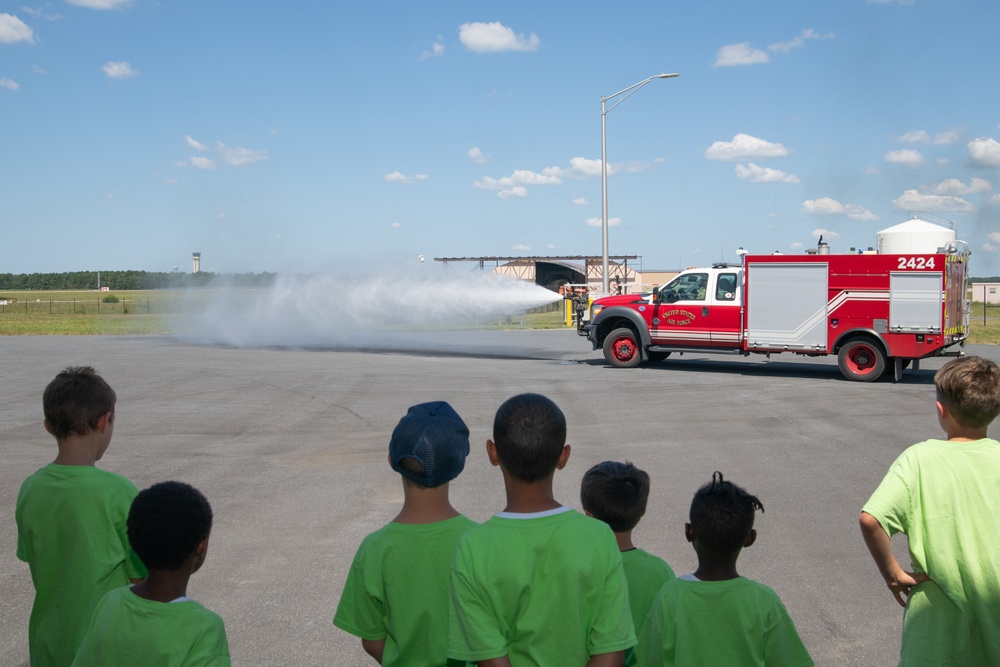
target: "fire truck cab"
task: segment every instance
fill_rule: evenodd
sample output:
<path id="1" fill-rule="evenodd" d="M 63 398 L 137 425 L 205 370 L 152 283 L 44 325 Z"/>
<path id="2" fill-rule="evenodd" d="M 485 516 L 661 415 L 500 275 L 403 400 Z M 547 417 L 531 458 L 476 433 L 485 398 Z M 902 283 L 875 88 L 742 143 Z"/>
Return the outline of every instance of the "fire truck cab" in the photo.
<path id="1" fill-rule="evenodd" d="M 837 354 L 841 373 L 850 380 L 874 381 L 891 365 L 898 381 L 905 366 L 931 356 L 962 356 L 946 348 L 966 342 L 970 315 L 966 294 L 969 247 L 959 240 L 933 254 L 862 254 L 744 255 L 742 265 L 717 264 L 706 268 L 687 269 L 648 295 L 627 295 L 607 297 L 593 302 L 590 321 L 581 330 L 612 366 L 629 368 L 643 362 L 660 362 L 674 352 L 714 352 L 747 355 L 786 352 L 810 356 Z"/>

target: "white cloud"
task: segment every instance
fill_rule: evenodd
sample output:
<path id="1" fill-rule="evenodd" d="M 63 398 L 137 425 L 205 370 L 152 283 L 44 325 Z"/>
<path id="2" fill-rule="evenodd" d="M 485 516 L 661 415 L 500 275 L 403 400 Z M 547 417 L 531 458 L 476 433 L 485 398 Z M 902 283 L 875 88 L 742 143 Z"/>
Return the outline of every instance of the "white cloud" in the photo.
<path id="1" fill-rule="evenodd" d="M 518 244 L 514 246 L 513 245 L 512 250 L 522 252 L 527 252 L 531 250 L 530 246 L 523 244 Z"/>
<path id="2" fill-rule="evenodd" d="M 969 142 L 967 145 L 971 162 L 973 166 L 987 168 L 991 168 L 1000 167 L 1000 143 L 991 138 L 978 138 Z"/>
<path id="3" fill-rule="evenodd" d="M 597 227 L 603 227 L 603 219 L 600 217 L 592 217 L 585 220 L 586 226 Z M 621 225 L 621 219 L 617 217 L 608 218 L 608 227 L 616 227 Z"/>
<path id="4" fill-rule="evenodd" d="M 718 67 L 739 66 L 768 63 L 771 59 L 770 55 L 765 51 L 753 48 L 749 42 L 743 42 L 723 46 L 718 49 L 716 60 L 713 64 L 714 67 Z"/>
<path id="5" fill-rule="evenodd" d="M 877 216 L 858 204 L 843 204 L 838 201 L 828 197 L 803 201 L 801 212 L 808 215 L 846 215 L 848 218 L 859 221 L 873 221 L 878 220 Z"/>
<path id="6" fill-rule="evenodd" d="M 522 34 L 515 34 L 512 29 L 503 25 L 499 22 L 486 23 L 478 22 L 470 22 L 461 25 L 458 30 L 460 42 L 469 50 L 480 53 L 514 51 L 536 51 L 539 44 L 539 37 L 533 33 L 527 37 Z"/>
<path id="7" fill-rule="evenodd" d="M 789 244 L 789 248 L 794 251 L 800 251 L 804 246 L 804 244 L 800 242 L 793 242 Z"/>
<path id="8" fill-rule="evenodd" d="M 522 198 L 527 196 L 527 188 L 520 186 L 514 186 L 502 190 L 498 193 L 498 197 L 502 199 Z"/>
<path id="9" fill-rule="evenodd" d="M 778 42 L 768 46 L 768 51 L 779 53 L 787 53 L 797 48 L 804 46 L 807 40 L 824 39 L 830 39 L 834 37 L 833 33 L 825 34 L 819 34 L 810 28 L 804 30 L 797 36 L 791 40 L 784 42 Z"/>
<path id="10" fill-rule="evenodd" d="M 395 171 L 387 174 L 383 177 L 386 182 L 409 184 L 428 180 L 428 175 L 417 173 L 412 176 L 409 176 L 398 171 Z"/>
<path id="11" fill-rule="evenodd" d="M 753 182 L 772 182 L 795 183 L 801 182 L 798 177 L 776 169 L 763 167 L 757 165 L 752 162 L 745 166 L 741 164 L 736 165 L 735 170 L 738 178 L 744 180 L 749 180 Z"/>
<path id="12" fill-rule="evenodd" d="M 394 222 L 390 224 L 390 227 L 396 229 L 401 228 L 401 224 L 398 222 Z"/>
<path id="13" fill-rule="evenodd" d="M 163 182 L 168 185 L 175 186 L 179 183 L 177 179 L 169 178 L 171 179 L 165 179 Z"/>
<path id="14" fill-rule="evenodd" d="M 111 79 L 122 80 L 137 76 L 138 72 L 126 61 L 120 61 L 118 62 L 110 61 L 102 66 L 101 70 Z"/>
<path id="15" fill-rule="evenodd" d="M 968 185 L 955 178 L 949 178 L 935 185 L 929 186 L 921 186 L 920 191 L 925 194 L 944 195 L 964 195 L 988 192 L 992 190 L 992 185 L 988 180 L 973 177 Z"/>
<path id="16" fill-rule="evenodd" d="M 189 147 L 196 151 L 203 152 L 207 151 L 208 147 L 200 142 L 194 139 L 189 135 L 185 135 L 185 139 Z"/>
<path id="17" fill-rule="evenodd" d="M 994 205 L 1000 205 L 1000 194 L 996 195 L 994 195 L 988 200 L 989 204 Z"/>
<path id="18" fill-rule="evenodd" d="M 930 138 L 927 132 L 923 130 L 917 130 L 908 132 L 900 136 L 897 140 L 901 143 L 917 143 L 924 144 L 929 143 Z"/>
<path id="19" fill-rule="evenodd" d="M 220 141 L 216 141 L 216 147 L 218 152 L 224 161 L 231 166 L 246 166 L 261 161 L 269 159 L 269 155 L 266 151 L 249 149 L 238 147 L 227 147 Z"/>
<path id="20" fill-rule="evenodd" d="M 811 233 L 812 237 L 818 239 L 822 236 L 823 238 L 828 240 L 841 238 L 837 232 L 824 228 L 815 228 Z"/>
<path id="21" fill-rule="evenodd" d="M 566 169 L 559 167 L 547 167 L 542 170 L 543 174 L 560 178 L 582 179 L 601 176 L 602 163 L 600 159 L 589 159 L 581 157 L 574 157 L 570 159 L 570 167 Z M 620 165 L 608 163 L 608 175 L 618 173 L 621 169 Z"/>
<path id="22" fill-rule="evenodd" d="M 718 50 L 713 67 L 741 66 L 767 63 L 771 61 L 771 53 L 786 54 L 795 49 L 803 47 L 808 40 L 825 39 L 830 39 L 834 37 L 833 33 L 825 34 L 818 33 L 810 28 L 806 28 L 795 37 L 787 41 L 774 43 L 768 46 L 766 51 L 753 47 L 750 42 L 744 42 L 722 46 Z"/>
<path id="23" fill-rule="evenodd" d="M 489 162 L 489 157 L 483 154 L 479 147 L 474 146 L 468 150 L 467 155 L 474 163 L 479 164 L 483 164 Z"/>
<path id="24" fill-rule="evenodd" d="M 0 77 L 0 88 L 5 88 L 11 90 L 17 90 L 21 87 L 18 83 L 12 80 Z"/>
<path id="25" fill-rule="evenodd" d="M 935 135 L 933 141 L 934 144 L 941 145 L 951 144 L 957 142 L 960 137 L 960 130 L 955 128 L 941 132 Z"/>
<path id="26" fill-rule="evenodd" d="M 949 158 L 945 157 L 939 157 L 936 159 L 936 163 L 941 166 L 945 166 L 949 164 L 951 162 Z"/>
<path id="27" fill-rule="evenodd" d="M 66 0 L 67 3 L 81 7 L 100 10 L 107 10 L 121 8 L 131 4 L 131 0 Z"/>
<path id="28" fill-rule="evenodd" d="M 589 201 L 584 197 L 579 197 L 573 199 L 571 203 L 582 206 L 588 205 Z"/>
<path id="29" fill-rule="evenodd" d="M 11 14 L 5 13 L 0 13 L 0 44 L 9 43 L 26 42 L 31 44 L 35 43 L 35 37 L 32 29 L 17 17 Z"/>
<path id="30" fill-rule="evenodd" d="M 209 170 L 216 168 L 215 162 L 210 158 L 198 156 L 192 156 L 187 160 L 190 165 L 200 169 Z"/>
<path id="31" fill-rule="evenodd" d="M 422 61 L 433 57 L 443 57 L 445 50 L 445 46 L 441 42 L 441 38 L 439 37 L 432 46 L 430 50 L 423 51 L 420 58 Z"/>
<path id="32" fill-rule="evenodd" d="M 736 134 L 731 142 L 719 141 L 714 142 L 705 152 L 705 157 L 712 160 L 726 160 L 731 161 L 749 159 L 755 159 L 787 156 L 790 151 L 780 143 L 774 143 L 743 133 Z"/>
<path id="33" fill-rule="evenodd" d="M 990 252 L 995 252 L 1000 250 L 1000 246 L 995 246 L 989 243 L 985 243 L 981 246 L 984 251 Z"/>
<path id="34" fill-rule="evenodd" d="M 892 151 L 883 156 L 884 160 L 889 163 L 910 167 L 916 167 L 920 165 L 924 162 L 924 157 L 919 151 L 908 149 Z"/>
<path id="35" fill-rule="evenodd" d="M 975 209 L 970 203 L 959 197 L 948 195 L 921 194 L 917 189 L 909 189 L 892 202 L 895 208 L 906 211 L 917 210 L 932 212 L 970 213 Z"/>
<path id="36" fill-rule="evenodd" d="M 1000 232 L 992 232 L 988 234 L 988 238 L 997 243 L 1000 243 Z"/>

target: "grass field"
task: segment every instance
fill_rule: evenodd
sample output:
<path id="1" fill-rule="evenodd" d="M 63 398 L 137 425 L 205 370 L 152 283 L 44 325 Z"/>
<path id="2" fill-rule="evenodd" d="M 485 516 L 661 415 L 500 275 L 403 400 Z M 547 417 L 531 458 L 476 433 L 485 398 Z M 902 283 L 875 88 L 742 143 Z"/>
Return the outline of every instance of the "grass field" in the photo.
<path id="1" fill-rule="evenodd" d="M 158 335 L 176 333 L 172 329 L 173 316 L 196 310 L 206 301 L 220 296 L 219 292 L 208 290 L 177 291 L 169 290 L 110 292 L 90 291 L 49 291 L 0 293 L 0 301 L 7 299 L 8 303 L 0 306 L 0 335 Z M 488 329 L 549 329 L 566 327 L 561 309 L 547 312 L 520 313 L 481 322 L 479 326 Z M 985 319 L 983 302 L 973 302 L 971 311 L 969 344 L 1000 344 L 1000 306 L 989 306 Z M 234 290 L 225 292 L 225 298 L 253 298 L 254 290 Z M 111 294 L 118 298 L 117 304 L 102 301 Z"/>

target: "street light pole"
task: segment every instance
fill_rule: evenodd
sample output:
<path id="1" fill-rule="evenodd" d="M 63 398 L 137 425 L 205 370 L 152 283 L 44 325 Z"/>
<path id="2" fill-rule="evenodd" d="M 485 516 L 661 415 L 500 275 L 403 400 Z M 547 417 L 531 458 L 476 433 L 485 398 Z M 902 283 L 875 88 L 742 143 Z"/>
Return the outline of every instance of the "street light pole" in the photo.
<path id="1" fill-rule="evenodd" d="M 608 229 L 609 225 L 607 197 L 607 168 L 606 143 L 606 114 L 627 99 L 640 88 L 655 79 L 662 79 L 679 77 L 679 73 L 663 74 L 652 76 L 640 82 L 626 88 L 614 94 L 601 98 L 602 152 L 602 294 L 609 294 L 609 266 L 608 243 Z M 606 101 L 624 95 L 609 108 L 606 108 Z"/>

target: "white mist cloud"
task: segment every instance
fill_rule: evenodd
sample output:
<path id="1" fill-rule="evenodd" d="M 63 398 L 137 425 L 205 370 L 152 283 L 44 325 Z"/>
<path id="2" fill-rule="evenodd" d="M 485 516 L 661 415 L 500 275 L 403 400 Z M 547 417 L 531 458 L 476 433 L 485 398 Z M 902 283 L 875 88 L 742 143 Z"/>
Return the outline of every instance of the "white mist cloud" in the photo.
<path id="1" fill-rule="evenodd" d="M 476 325 L 491 317 L 517 313 L 558 300 L 558 294 L 534 284 L 488 273 L 464 274 L 460 277 L 388 276 L 380 274 L 368 276 L 350 275 L 351 289 L 344 291 L 345 277 L 329 275 L 281 275 L 272 287 L 256 293 L 252 299 L 234 297 L 221 285 L 215 285 L 216 300 L 204 303 L 201 310 L 190 314 L 176 325 L 182 335 L 197 342 L 241 346 L 280 346 L 349 349 L 371 346 L 375 349 L 433 349 L 442 347 L 440 332 L 460 326 Z M 435 334 L 426 338 L 419 333 L 431 331 Z M 460 333 L 463 339 L 471 335 L 468 330 Z"/>
<path id="2" fill-rule="evenodd" d="M 787 156 L 790 151 L 780 143 L 771 142 L 743 133 L 738 133 L 731 142 L 715 141 L 705 152 L 705 157 L 711 160 L 721 160 L 728 161 L 780 157 Z"/>
<path id="3" fill-rule="evenodd" d="M 0 78 L 0 88 L 3 88 L 14 91 L 19 90 L 20 86 L 17 82 L 9 79 L 4 78 Z"/>
<path id="4" fill-rule="evenodd" d="M 589 201 L 584 197 L 579 197 L 574 199 L 570 202 L 575 205 L 584 206 L 589 204 Z"/>
<path id="5" fill-rule="evenodd" d="M 438 37 L 437 41 L 434 42 L 430 50 L 426 50 L 422 52 L 420 59 L 425 60 L 434 57 L 443 57 L 445 51 L 445 47 L 443 43 L 441 43 L 441 37 Z"/>
<path id="6" fill-rule="evenodd" d="M 772 52 L 785 54 L 795 49 L 803 47 L 808 40 L 831 39 L 834 37 L 834 33 L 820 34 L 810 28 L 803 30 L 800 34 L 791 40 L 784 42 L 778 42 L 768 46 L 768 50 Z"/>
<path id="7" fill-rule="evenodd" d="M 754 182 L 770 182 L 793 183 L 799 183 L 800 179 L 796 176 L 776 169 L 763 167 L 757 165 L 752 162 L 747 165 L 740 164 L 735 166 L 737 178 Z"/>
<path id="8" fill-rule="evenodd" d="M 810 28 L 803 30 L 795 37 L 790 40 L 772 43 L 768 46 L 766 51 L 753 47 L 751 43 L 747 41 L 723 46 L 718 49 L 713 67 L 743 66 L 769 63 L 772 58 L 771 54 L 779 54 L 783 55 L 802 47 L 810 40 L 830 39 L 834 38 L 834 33 L 821 34 Z"/>
<path id="9" fill-rule="evenodd" d="M 209 170 L 214 169 L 216 165 L 212 159 L 206 157 L 196 156 L 192 156 L 187 160 L 190 165 L 200 169 Z"/>
<path id="10" fill-rule="evenodd" d="M 517 244 L 512 247 L 512 250 L 519 252 L 527 252 L 531 251 L 531 247 L 527 245 L 523 244 Z"/>
<path id="11" fill-rule="evenodd" d="M 540 41 L 537 35 L 532 33 L 528 36 L 517 34 L 510 28 L 498 22 L 487 23 L 477 22 L 470 22 L 461 25 L 458 30 L 460 42 L 470 51 L 481 53 L 515 51 L 529 52 L 537 50 Z"/>
<path id="12" fill-rule="evenodd" d="M 836 232 L 825 228 L 816 228 L 810 233 L 814 238 L 818 239 L 822 236 L 825 240 L 839 239 L 840 235 Z"/>
<path id="13" fill-rule="evenodd" d="M 100 68 L 108 78 L 119 80 L 124 80 L 138 76 L 138 71 L 133 68 L 127 61 L 110 61 Z"/>
<path id="14" fill-rule="evenodd" d="M 35 44 L 35 39 L 33 30 L 16 16 L 6 13 L 0 13 L 0 44 L 10 44 L 20 42 L 25 42 L 31 44 Z"/>

